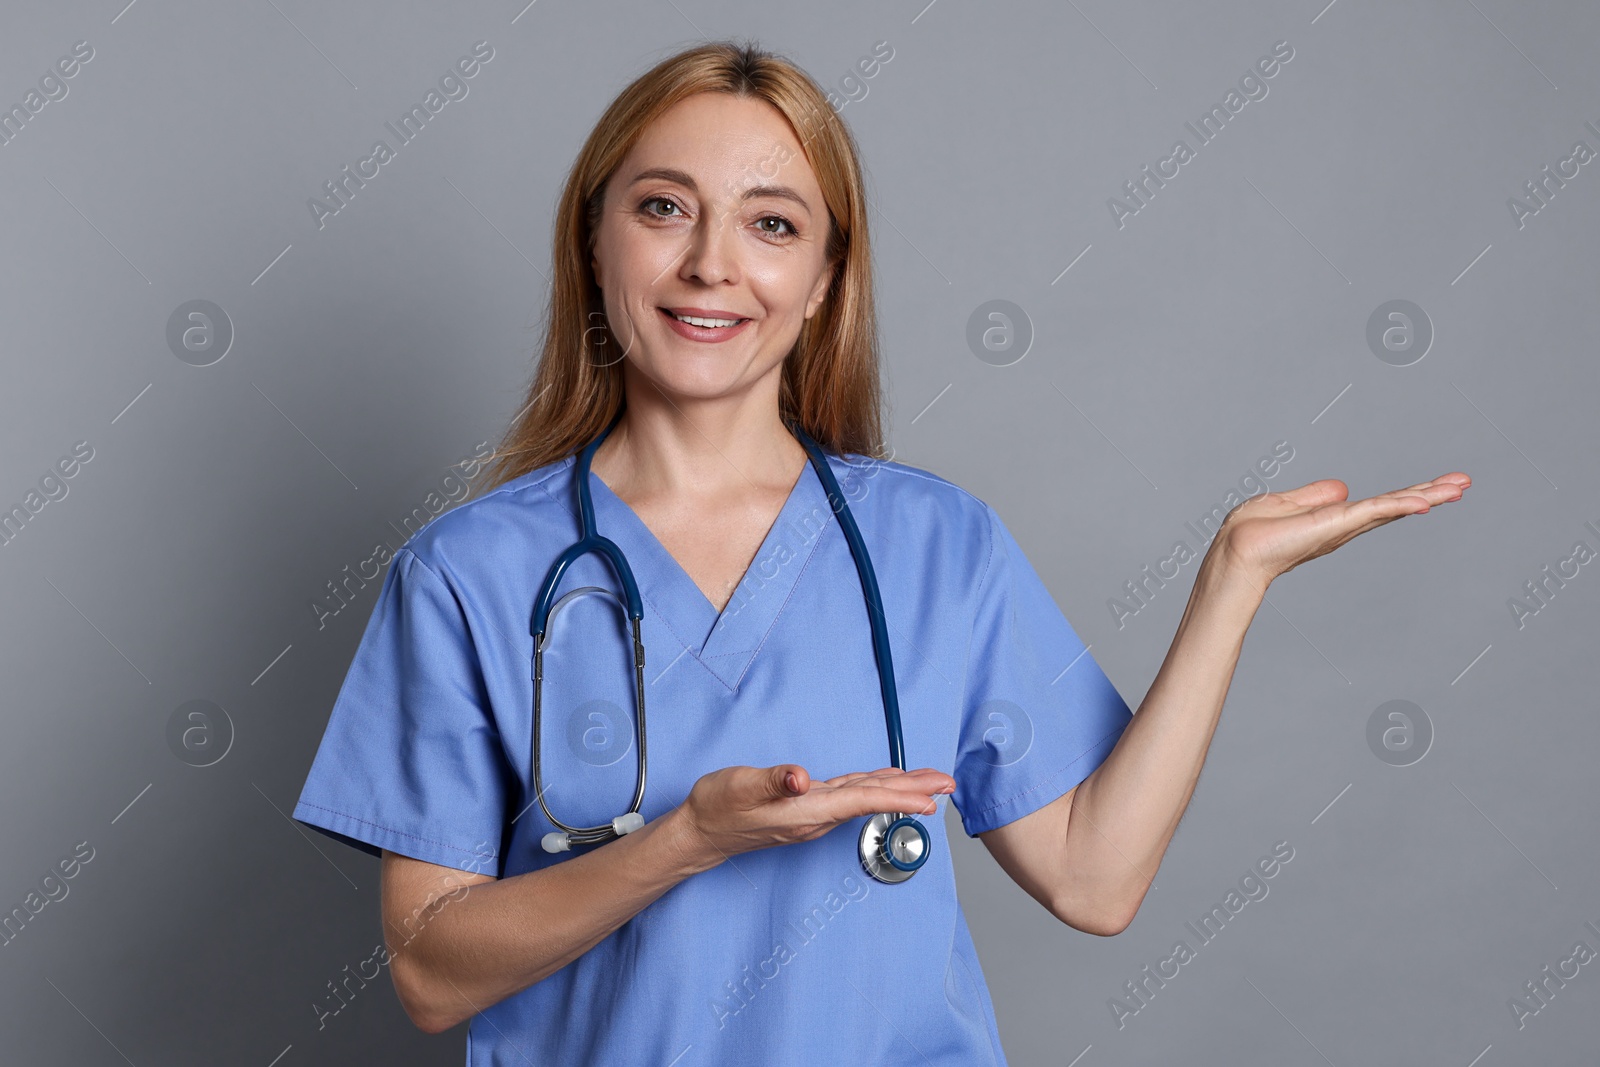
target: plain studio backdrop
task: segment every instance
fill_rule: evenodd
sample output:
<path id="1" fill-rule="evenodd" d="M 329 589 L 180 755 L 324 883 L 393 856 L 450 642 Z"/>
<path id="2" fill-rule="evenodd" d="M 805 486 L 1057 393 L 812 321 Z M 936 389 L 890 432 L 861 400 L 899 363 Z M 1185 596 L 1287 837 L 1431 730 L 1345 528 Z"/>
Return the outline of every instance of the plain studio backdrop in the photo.
<path id="1" fill-rule="evenodd" d="M 599 113 L 621 86 L 665 55 L 704 38 L 749 37 L 794 59 L 830 90 L 864 151 L 895 458 L 940 473 L 996 507 L 1109 677 L 1135 708 L 1163 660 L 1193 582 L 1206 516 L 1247 494 L 1337 476 L 1356 499 L 1462 469 L 1475 479 L 1465 501 L 1383 527 L 1277 581 L 1254 620 L 1198 791 L 1135 922 L 1102 939 L 1060 925 L 954 825 L 960 888 L 1013 1064 L 1592 1064 L 1600 964 L 1600 870 L 1594 850 L 1600 500 L 1595 429 L 1600 90 L 1593 57 L 1600 11 L 1579 3 L 964 2 L 363 2 L 8 4 L 0 44 L 3 390 L 0 394 L 0 599 L 5 607 L 0 908 L 13 916 L 0 952 L 6 1058 L 36 1065 L 460 1063 L 464 1031 L 429 1037 L 410 1027 L 384 973 L 317 1025 L 330 984 L 365 966 L 380 940 L 378 863 L 288 820 L 379 583 L 334 599 L 329 591 L 457 486 L 451 468 L 497 435 L 521 403 L 548 281 L 550 224 L 562 177 Z M 493 55 L 409 142 L 387 130 L 477 46 Z M 382 138 L 394 154 L 341 205 L 325 189 Z M 1272 878 L 1248 877 L 1278 849 Z"/>

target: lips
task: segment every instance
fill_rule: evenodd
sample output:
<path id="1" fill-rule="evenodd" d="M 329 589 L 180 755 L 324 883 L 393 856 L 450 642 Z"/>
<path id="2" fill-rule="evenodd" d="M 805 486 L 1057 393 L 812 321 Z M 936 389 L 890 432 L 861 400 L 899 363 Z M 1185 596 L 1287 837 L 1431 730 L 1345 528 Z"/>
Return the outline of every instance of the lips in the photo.
<path id="1" fill-rule="evenodd" d="M 730 328 L 746 321 L 747 317 L 725 311 L 686 307 L 672 308 L 661 307 L 662 312 L 676 319 L 681 316 L 707 320 L 718 320 L 729 323 L 731 327 L 703 327 L 706 328 Z"/>
<path id="2" fill-rule="evenodd" d="M 733 320 L 734 324 L 726 326 L 703 326 L 683 321 L 671 310 L 663 307 L 658 309 L 671 330 L 685 339 L 705 343 L 719 343 L 729 340 L 743 332 L 752 320 L 723 311 L 710 311 L 699 309 L 676 309 L 678 313 L 691 314 L 694 318 Z"/>

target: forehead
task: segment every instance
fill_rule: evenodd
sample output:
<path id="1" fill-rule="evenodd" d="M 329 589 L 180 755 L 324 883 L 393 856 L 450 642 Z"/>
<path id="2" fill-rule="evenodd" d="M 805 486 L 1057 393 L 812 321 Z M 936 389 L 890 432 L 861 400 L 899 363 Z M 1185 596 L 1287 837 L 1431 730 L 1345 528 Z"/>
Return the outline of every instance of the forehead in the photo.
<path id="1" fill-rule="evenodd" d="M 626 157 L 618 174 L 626 182 L 643 169 L 667 167 L 684 171 L 697 181 L 701 195 L 708 196 L 778 180 L 820 200 L 820 188 L 794 131 L 782 113 L 762 99 L 722 93 L 698 93 L 675 104 L 647 126 Z"/>

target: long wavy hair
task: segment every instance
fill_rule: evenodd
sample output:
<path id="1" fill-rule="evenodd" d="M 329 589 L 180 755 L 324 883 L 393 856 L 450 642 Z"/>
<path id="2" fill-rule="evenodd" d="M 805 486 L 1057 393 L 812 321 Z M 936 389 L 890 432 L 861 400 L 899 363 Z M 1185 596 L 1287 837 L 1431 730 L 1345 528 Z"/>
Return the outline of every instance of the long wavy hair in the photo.
<path id="1" fill-rule="evenodd" d="M 802 326 L 782 368 L 779 417 L 795 421 L 825 449 L 883 459 L 882 399 L 864 184 L 854 138 L 813 79 L 789 60 L 750 43 L 723 41 L 698 45 L 668 57 L 628 85 L 602 115 L 572 165 L 559 204 L 552 237 L 553 280 L 544 314 L 544 343 L 523 407 L 490 457 L 480 493 L 576 452 L 601 432 L 626 404 L 619 345 L 606 324 L 602 294 L 592 274 L 591 259 L 607 183 L 648 124 L 676 103 L 696 93 L 718 92 L 763 100 L 786 116 L 821 187 L 830 218 L 824 258 L 835 271 L 822 305 Z"/>

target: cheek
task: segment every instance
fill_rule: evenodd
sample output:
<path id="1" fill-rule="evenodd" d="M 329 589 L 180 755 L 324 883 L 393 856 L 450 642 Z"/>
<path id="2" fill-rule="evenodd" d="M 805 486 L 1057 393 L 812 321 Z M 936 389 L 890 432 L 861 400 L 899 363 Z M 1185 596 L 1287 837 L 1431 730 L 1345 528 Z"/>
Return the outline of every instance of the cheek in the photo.
<path id="1" fill-rule="evenodd" d="M 791 265 L 774 265 L 756 264 L 747 269 L 745 277 L 758 302 L 770 317 L 781 319 L 804 317 L 815 279 Z"/>
<path id="2" fill-rule="evenodd" d="M 611 284 L 605 288 L 608 305 L 614 311 L 624 311 L 636 317 L 647 310 L 652 312 L 667 291 L 680 291 L 683 287 L 674 274 L 682 263 L 681 249 L 664 247 L 661 242 L 620 242 L 613 257 L 604 261 L 611 266 L 606 277 Z"/>

